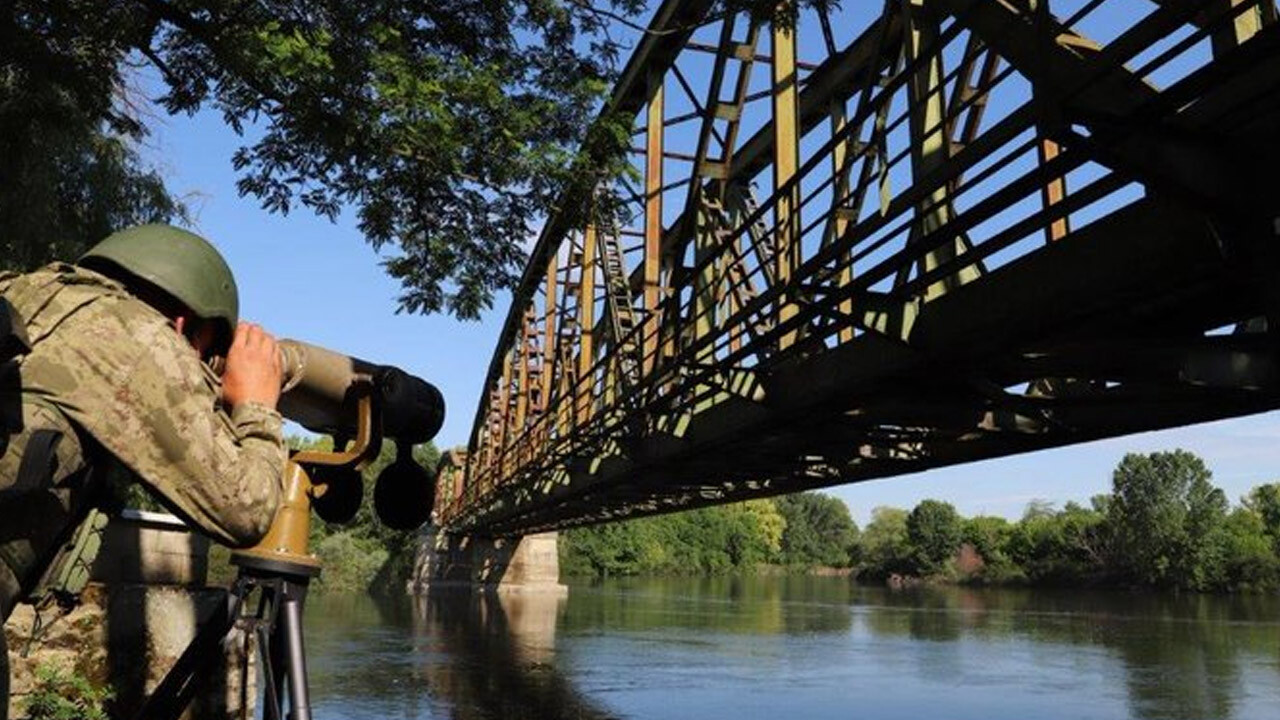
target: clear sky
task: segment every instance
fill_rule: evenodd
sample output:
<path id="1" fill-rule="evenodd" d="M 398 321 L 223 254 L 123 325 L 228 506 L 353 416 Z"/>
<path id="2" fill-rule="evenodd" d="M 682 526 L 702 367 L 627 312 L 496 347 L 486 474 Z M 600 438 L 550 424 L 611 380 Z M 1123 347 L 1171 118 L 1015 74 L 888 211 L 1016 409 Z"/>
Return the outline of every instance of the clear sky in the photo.
<path id="1" fill-rule="evenodd" d="M 229 158 L 241 142 L 213 112 L 192 117 L 158 118 L 143 155 L 160 168 L 173 192 L 185 196 L 194 213 L 195 228 L 213 241 L 227 257 L 240 284 L 242 316 L 260 323 L 281 337 L 301 339 L 377 362 L 395 364 L 440 386 L 448 406 L 447 420 L 435 443 L 442 448 L 466 444 L 487 368 L 506 309 L 503 295 L 480 322 L 461 322 L 446 316 L 396 315 L 398 284 L 385 275 L 373 250 L 364 242 L 349 214 L 334 225 L 302 208 L 287 216 L 269 215 L 251 198 L 239 198 Z M 963 514 L 983 513 L 1017 517 L 1031 499 L 1083 501 L 1110 488 L 1110 473 L 1125 452 L 1183 448 L 1202 456 L 1214 472 L 1215 480 L 1233 502 L 1255 485 L 1280 478 L 1280 412 L 1253 417 L 1122 438 L 834 488 L 829 491 L 847 502 L 859 524 L 865 523 L 873 506 L 890 505 L 908 508 L 928 496 L 953 502 Z"/>

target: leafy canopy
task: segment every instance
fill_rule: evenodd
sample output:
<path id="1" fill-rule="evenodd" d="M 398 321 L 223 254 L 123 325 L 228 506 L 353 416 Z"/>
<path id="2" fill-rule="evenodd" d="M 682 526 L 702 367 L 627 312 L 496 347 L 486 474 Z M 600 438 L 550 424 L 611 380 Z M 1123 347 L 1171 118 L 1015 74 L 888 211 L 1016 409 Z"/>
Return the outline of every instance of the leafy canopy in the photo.
<path id="1" fill-rule="evenodd" d="M 4 138 L 35 138 L 64 111 L 94 132 L 135 140 L 146 134 L 146 117 L 123 89 L 134 67 L 149 66 L 161 77 L 158 105 L 171 114 L 215 110 L 244 140 L 233 156 L 239 190 L 275 213 L 304 208 L 334 220 L 348 208 L 371 246 L 388 252 L 385 269 L 402 283 L 401 309 L 416 312 L 448 311 L 472 319 L 517 279 L 536 221 L 551 210 L 569 182 L 614 177 L 625 171 L 631 118 L 596 117 L 618 69 L 624 29 L 635 31 L 643 0 L 456 0 L 445 2 L 316 0 L 306 3 L 265 0 L 14 0 L 0 16 L 1 110 L 18 108 L 18 118 L 0 118 Z M 93 198 L 104 196 L 116 211 L 109 225 L 180 216 L 158 179 L 127 161 L 121 178 L 134 185 L 126 197 L 110 197 L 111 183 L 72 177 L 66 184 Z M 741 10 L 787 22 L 794 19 L 798 6 L 824 5 L 830 1 L 718 0 L 710 17 Z M 9 89 L 15 77 L 57 101 L 36 111 Z M 38 143 L 28 144 L 46 176 L 58 178 L 60 163 Z M 89 243 L 106 233 L 95 226 L 71 228 L 95 236 L 76 240 Z M 0 203 L 23 207 L 0 188 Z M 3 177 L 16 179 L 6 154 Z M 41 220 L 51 234 L 68 228 Z"/>
<path id="2" fill-rule="evenodd" d="M 938 572 L 954 555 L 962 541 L 963 525 L 960 517 L 952 504 L 932 499 L 927 499 L 920 502 L 906 518 L 907 538 L 916 550 L 916 559 L 919 570 L 924 573 Z"/>
<path id="3" fill-rule="evenodd" d="M 605 34 L 608 17 L 583 4 L 553 0 L 457 0 L 446 4 L 397 0 L 291 2 L 227 0 L 17 0 L 0 19 L 6 73 L 32 74 L 43 89 L 94 126 L 137 138 L 145 125 L 118 102 L 130 65 L 144 62 L 157 69 L 164 85 L 158 104 L 171 114 L 213 109 L 245 139 L 233 159 L 240 191 L 279 213 L 301 206 L 333 219 L 347 206 L 354 209 L 360 230 L 375 248 L 396 247 L 386 269 L 403 282 L 402 308 L 412 311 L 446 310 L 470 318 L 492 302 L 493 291 L 513 282 L 533 220 L 550 207 L 570 174 L 571 161 L 610 82 L 619 49 Z M 629 16 L 640 9 L 637 0 L 610 0 L 607 6 Z M 25 117 L 29 136 L 50 118 Z"/>
<path id="4" fill-rule="evenodd" d="M 1211 473 L 1200 458 L 1183 450 L 1146 454 L 1127 454 L 1116 468 L 1113 477 L 1114 493 L 1108 509 L 1116 543 L 1115 550 L 1131 577 L 1143 583 L 1201 589 L 1215 584 L 1222 566 L 1224 527 L 1228 504 L 1222 491 L 1210 483 Z"/>
<path id="5" fill-rule="evenodd" d="M 776 497 L 774 503 L 785 521 L 781 545 L 784 550 L 782 560 L 787 565 L 842 567 L 850 565 L 852 552 L 858 538 L 858 530 L 845 503 L 838 498 L 814 492 L 806 492 Z"/>
<path id="6" fill-rule="evenodd" d="M 134 148 L 145 133 L 121 81 L 118 65 L 122 50 L 111 38 L 109 17 L 95 15 L 91 8 L 57 2 L 42 4 L 17 2 L 10 16 L 0 13 L 0 269 L 26 271 L 58 259 L 74 259 L 96 241 L 122 226 L 184 218 L 183 206 L 168 194 L 159 175 L 141 163 Z M 56 16 L 80 11 L 85 14 L 76 24 L 59 21 Z"/>

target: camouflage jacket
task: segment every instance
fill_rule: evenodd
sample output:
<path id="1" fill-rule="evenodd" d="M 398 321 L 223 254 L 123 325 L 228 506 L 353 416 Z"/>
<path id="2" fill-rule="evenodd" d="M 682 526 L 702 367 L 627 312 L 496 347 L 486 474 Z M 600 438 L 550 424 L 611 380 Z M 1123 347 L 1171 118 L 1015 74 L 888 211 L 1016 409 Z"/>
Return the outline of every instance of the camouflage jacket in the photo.
<path id="1" fill-rule="evenodd" d="M 33 413 L 32 405 L 57 408 L 72 426 L 121 462 L 162 498 L 167 506 L 222 543 L 240 547 L 256 543 L 269 527 L 279 502 L 286 452 L 282 438 L 282 418 L 276 411 L 253 403 L 240 404 L 229 415 L 219 407 L 220 381 L 162 314 L 128 294 L 120 284 L 94 272 L 66 264 L 54 264 L 26 275 L 0 275 L 0 291 L 24 317 L 33 351 L 19 360 L 24 416 Z M 12 446 L 0 461 L 0 490 L 14 479 L 20 458 Z"/>

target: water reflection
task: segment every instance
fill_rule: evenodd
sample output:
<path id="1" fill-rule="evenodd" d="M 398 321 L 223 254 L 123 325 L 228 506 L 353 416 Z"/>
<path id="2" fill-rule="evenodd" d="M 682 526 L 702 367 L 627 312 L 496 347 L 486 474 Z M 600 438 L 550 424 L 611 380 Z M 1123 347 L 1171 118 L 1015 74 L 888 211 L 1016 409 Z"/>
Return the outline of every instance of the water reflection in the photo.
<path id="1" fill-rule="evenodd" d="M 566 615 L 561 627 L 568 632 L 608 629 L 626 631 L 683 629 L 711 633 L 732 633 L 752 635 L 803 635 L 817 633 L 844 633 L 850 628 L 851 618 L 848 608 L 852 587 L 846 580 L 802 576 L 756 577 L 721 576 L 696 578 L 626 578 L 576 587 L 571 594 L 572 611 Z"/>
<path id="2" fill-rule="evenodd" d="M 454 592 L 415 597 L 412 633 L 449 658 L 447 662 L 424 662 L 420 667 L 421 676 L 432 693 L 448 700 L 451 706 L 448 716 L 457 720 L 571 718 L 589 720 L 616 717 L 583 697 L 555 667 L 556 626 L 564 600 L 552 594 L 506 595 L 467 594 Z"/>
<path id="3" fill-rule="evenodd" d="M 1271 718 L 1280 704 L 1280 601 L 1276 598 L 926 588 L 900 592 L 858 586 L 840 578 L 775 577 L 771 578 L 635 579 L 575 586 L 567 600 L 545 595 L 495 597 L 462 593 L 375 601 L 359 596 L 316 596 L 307 612 L 316 720 L 379 718 L 552 719 L 756 717 L 873 718 L 1032 716 L 1048 718 Z"/>
<path id="4" fill-rule="evenodd" d="M 1144 718 L 1232 718 L 1236 699 L 1248 694 L 1242 680 L 1241 655 L 1262 655 L 1274 668 L 1280 659 L 1277 626 L 1277 603 L 1274 598 L 1110 593 L 1057 593 L 952 589 L 927 589 L 903 593 L 863 590 L 858 601 L 869 604 L 864 623 L 872 633 L 881 636 L 907 636 L 915 640 L 955 642 L 971 637 L 994 642 L 1020 637 L 1041 646 L 1090 646 L 1102 648 L 1122 668 L 1130 716 Z M 921 675 L 937 675 L 938 667 L 921 667 Z M 960 667 L 950 667 L 945 672 L 960 673 Z M 934 663 L 938 660 L 935 653 L 926 656 Z"/>

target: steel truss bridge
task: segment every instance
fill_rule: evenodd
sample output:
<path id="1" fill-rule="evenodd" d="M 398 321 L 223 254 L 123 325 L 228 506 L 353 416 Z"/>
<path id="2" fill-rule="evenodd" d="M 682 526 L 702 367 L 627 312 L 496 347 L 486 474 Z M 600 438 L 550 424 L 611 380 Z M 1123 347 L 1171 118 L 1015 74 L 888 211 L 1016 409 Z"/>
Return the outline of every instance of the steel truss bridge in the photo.
<path id="1" fill-rule="evenodd" d="M 580 182 L 542 229 L 502 330 L 467 451 L 449 454 L 437 488 L 436 519 L 458 533 L 513 535 L 803 490 L 1280 407 L 1277 349 L 1280 276 L 1280 34 L 1274 0 L 847 0 L 842 9 L 803 11 L 773 24 L 741 14 L 718 14 L 709 0 L 669 0 L 656 9 L 605 109 L 632 119 L 634 174 L 606 188 Z M 628 202 L 621 222 L 577 222 L 607 189 Z"/>

